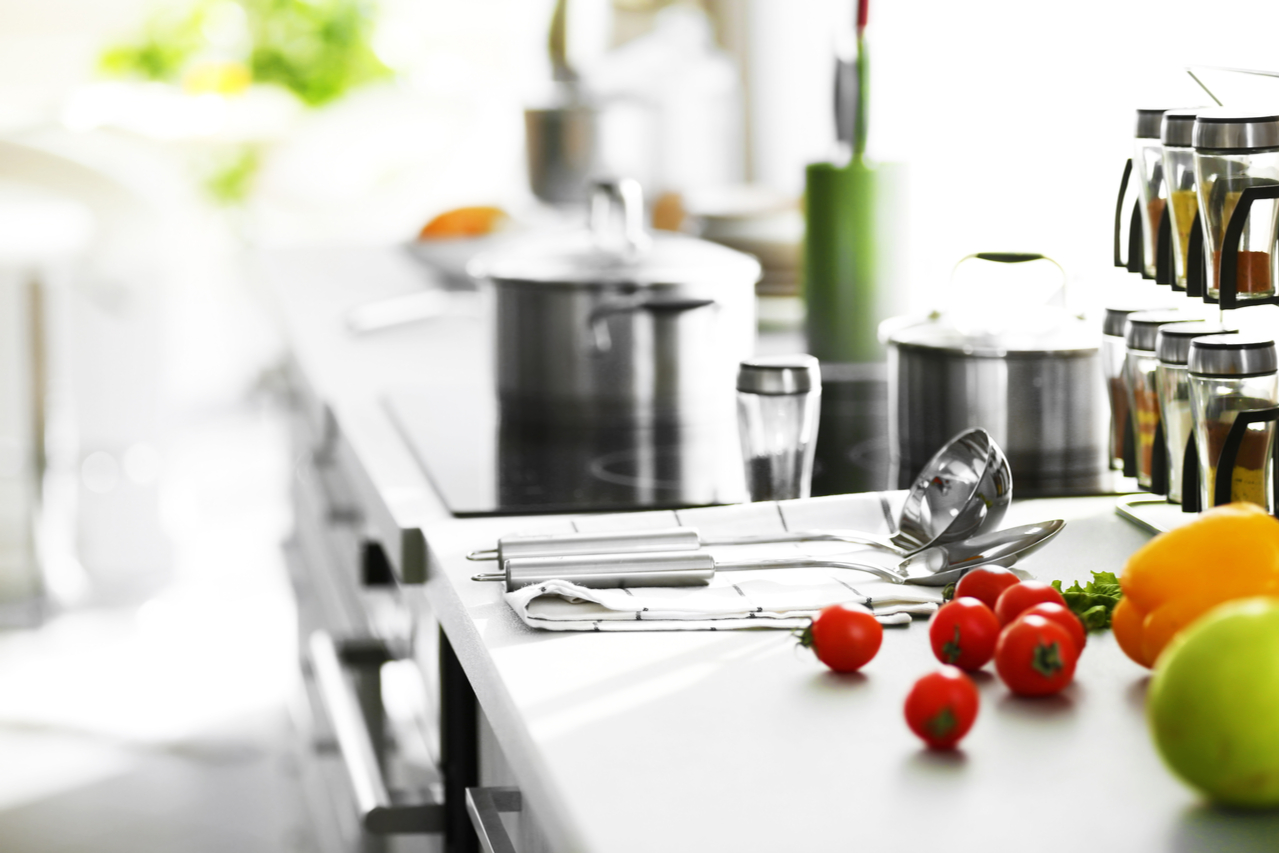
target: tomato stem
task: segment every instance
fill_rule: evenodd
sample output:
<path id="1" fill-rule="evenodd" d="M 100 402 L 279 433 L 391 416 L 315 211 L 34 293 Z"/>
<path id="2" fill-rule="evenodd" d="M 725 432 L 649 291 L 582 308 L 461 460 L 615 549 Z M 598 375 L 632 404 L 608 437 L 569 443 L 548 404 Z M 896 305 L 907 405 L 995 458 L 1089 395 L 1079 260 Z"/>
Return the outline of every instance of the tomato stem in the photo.
<path id="1" fill-rule="evenodd" d="M 1058 642 L 1054 642 L 1047 644 L 1037 644 L 1033 653 L 1031 665 L 1035 671 L 1046 678 L 1053 678 L 1064 666 Z"/>

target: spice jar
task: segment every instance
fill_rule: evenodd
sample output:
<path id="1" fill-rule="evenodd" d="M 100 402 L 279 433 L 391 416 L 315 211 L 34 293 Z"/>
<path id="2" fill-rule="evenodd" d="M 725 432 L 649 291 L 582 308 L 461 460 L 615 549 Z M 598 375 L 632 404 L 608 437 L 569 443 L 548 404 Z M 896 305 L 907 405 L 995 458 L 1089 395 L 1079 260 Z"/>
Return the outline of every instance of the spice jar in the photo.
<path id="1" fill-rule="evenodd" d="M 1203 108 L 1166 111 L 1162 119 L 1160 135 L 1162 146 L 1162 164 L 1168 204 L 1169 234 L 1172 246 L 1173 276 L 1172 286 L 1177 291 L 1187 290 L 1187 265 L 1191 231 L 1198 209 L 1192 141 L 1192 133 L 1197 113 Z"/>
<path id="2" fill-rule="evenodd" d="M 1168 455 L 1169 469 L 1167 496 L 1171 503 L 1184 503 L 1184 508 L 1198 505 L 1199 493 L 1188 496 L 1192 501 L 1184 500 L 1183 484 L 1185 475 L 1184 462 L 1188 462 L 1194 475 L 1196 462 L 1193 449 L 1190 461 L 1187 457 L 1192 431 L 1192 411 L 1187 363 L 1192 338 L 1227 334 L 1231 331 L 1220 324 L 1207 322 L 1165 324 L 1157 330 L 1155 351 L 1158 362 L 1156 373 L 1161 422 Z"/>
<path id="3" fill-rule="evenodd" d="M 1199 461 L 1202 505 L 1207 508 L 1216 505 L 1223 496 L 1230 501 L 1250 501 L 1274 512 L 1268 468 L 1273 465 L 1272 444 L 1276 426 L 1274 420 L 1249 424 L 1240 438 L 1232 470 L 1228 472 L 1219 469 L 1235 420 L 1250 413 L 1274 408 L 1277 403 L 1277 359 L 1274 340 L 1240 333 L 1192 339 L 1188 357 L 1193 423 Z M 1228 495 L 1216 495 L 1216 481 L 1220 475 L 1232 478 Z"/>
<path id="4" fill-rule="evenodd" d="M 1155 350 L 1157 332 L 1163 325 L 1195 321 L 1196 317 L 1176 311 L 1146 311 L 1129 314 L 1125 326 L 1126 362 L 1126 389 L 1128 390 L 1136 467 L 1136 477 L 1141 488 L 1163 493 L 1167 487 L 1164 479 L 1168 469 L 1163 456 L 1165 449 L 1163 442 L 1159 437 L 1160 411 L 1156 371 L 1158 365 Z"/>
<path id="5" fill-rule="evenodd" d="M 737 379 L 739 428 L 748 488 L 751 501 L 784 500 L 809 497 L 818 425 L 821 383 L 818 359 L 808 355 L 755 357 L 741 363 Z"/>
<path id="6" fill-rule="evenodd" d="M 1130 413 L 1129 396 L 1125 374 L 1126 351 L 1124 338 L 1125 322 L 1128 316 L 1144 309 L 1133 307 L 1108 307 L 1105 312 L 1101 350 L 1101 358 L 1111 415 L 1111 424 L 1108 435 L 1108 442 L 1112 470 L 1124 470 L 1125 435 L 1131 431 L 1128 421 Z M 1125 472 L 1127 476 L 1133 476 L 1134 471 Z"/>
<path id="7" fill-rule="evenodd" d="M 1276 294 L 1274 275 L 1277 239 L 1277 203 L 1273 189 L 1270 198 L 1253 199 L 1249 197 L 1266 188 L 1275 188 L 1280 180 L 1280 119 L 1277 115 L 1221 108 L 1201 111 L 1196 116 L 1192 134 L 1199 208 L 1205 243 L 1206 301 L 1218 301 L 1224 249 L 1235 250 L 1235 293 L 1244 298 L 1270 297 Z M 1243 195 L 1251 205 L 1237 246 L 1226 246 L 1226 230 Z"/>
<path id="8" fill-rule="evenodd" d="M 1142 273 L 1144 278 L 1157 279 L 1157 237 L 1167 197 L 1162 159 L 1161 130 L 1164 109 L 1138 109 L 1136 118 L 1134 166 L 1141 196 L 1140 216 L 1142 235 L 1143 259 Z"/>

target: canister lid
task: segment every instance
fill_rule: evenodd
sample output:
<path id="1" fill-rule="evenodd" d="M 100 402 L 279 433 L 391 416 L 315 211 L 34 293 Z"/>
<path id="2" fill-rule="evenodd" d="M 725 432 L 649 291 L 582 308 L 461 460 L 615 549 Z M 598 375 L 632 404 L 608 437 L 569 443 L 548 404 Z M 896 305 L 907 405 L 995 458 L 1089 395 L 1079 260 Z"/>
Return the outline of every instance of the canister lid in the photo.
<path id="1" fill-rule="evenodd" d="M 1200 375 L 1241 377 L 1274 373 L 1277 369 L 1277 359 L 1275 345 L 1272 339 L 1259 336 L 1240 334 L 1230 334 L 1192 339 L 1188 361 L 1189 372 Z"/>
<path id="2" fill-rule="evenodd" d="M 1156 336 L 1160 327 L 1172 323 L 1184 323 L 1196 321 L 1200 318 L 1172 310 L 1147 311 L 1130 314 L 1126 320 L 1125 331 L 1125 343 L 1129 349 L 1145 351 L 1154 351 L 1156 346 Z"/>
<path id="3" fill-rule="evenodd" d="M 802 394 L 821 389 L 820 367 L 818 359 L 810 355 L 799 354 L 795 355 L 757 357 L 741 362 L 737 379 L 737 391 L 766 395 L 783 395 Z"/>
<path id="4" fill-rule="evenodd" d="M 1276 112 L 1227 108 L 1216 108 L 1200 111 L 1196 116 L 1192 138 L 1194 148 L 1201 150 L 1246 151 L 1257 150 L 1275 150 L 1280 144 L 1280 116 Z"/>
<path id="5" fill-rule="evenodd" d="M 1125 320 L 1134 313 L 1152 309 L 1140 307 L 1107 307 L 1105 311 L 1103 326 L 1103 334 L 1123 338 L 1125 330 Z"/>
<path id="6" fill-rule="evenodd" d="M 1161 136 L 1161 122 L 1166 109 L 1137 109 L 1136 114 L 1136 124 L 1135 137 L 1141 139 L 1152 139 L 1159 140 Z"/>
<path id="7" fill-rule="evenodd" d="M 1203 107 L 1171 110 L 1165 112 L 1161 124 L 1160 135 L 1161 143 L 1168 146 L 1191 147 L 1195 121 L 1197 114 L 1209 108 Z"/>
<path id="8" fill-rule="evenodd" d="M 592 189 L 591 228 L 570 229 L 521 237 L 478 257 L 468 265 L 467 272 L 472 278 L 554 285 L 595 284 L 649 286 L 696 284 L 753 284 L 761 277 L 760 263 L 751 256 L 711 242 L 668 232 L 650 233 L 644 224 L 644 209 L 640 186 L 632 179 L 596 181 Z"/>
<path id="9" fill-rule="evenodd" d="M 1155 349 L 1157 358 L 1162 362 L 1167 364 L 1182 365 L 1187 364 L 1190 345 L 1193 338 L 1208 336 L 1230 334 L 1231 330 L 1217 323 L 1205 322 L 1170 323 L 1157 329 Z"/>

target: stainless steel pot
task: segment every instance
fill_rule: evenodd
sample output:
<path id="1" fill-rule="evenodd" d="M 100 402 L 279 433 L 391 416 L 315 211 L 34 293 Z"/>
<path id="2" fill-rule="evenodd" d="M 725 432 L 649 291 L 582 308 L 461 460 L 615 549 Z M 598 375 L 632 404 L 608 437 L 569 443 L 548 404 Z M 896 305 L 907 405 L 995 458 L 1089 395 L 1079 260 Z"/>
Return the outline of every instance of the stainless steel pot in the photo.
<path id="1" fill-rule="evenodd" d="M 503 419 L 582 425 L 697 423 L 732 417 L 737 364 L 753 352 L 755 333 L 754 285 L 760 275 L 760 266 L 752 257 L 683 235 L 646 233 L 640 186 L 633 180 L 598 181 L 592 189 L 590 229 L 528 238 L 473 261 L 468 273 L 492 286 L 494 296 L 497 384 Z"/>
<path id="2" fill-rule="evenodd" d="M 935 316 L 919 323 L 887 323 L 883 335 L 888 348 L 890 461 L 890 481 L 903 488 L 944 442 L 961 429 L 984 427 L 1004 450 L 1012 468 L 1015 493 L 1021 496 L 1090 494 L 1105 491 L 1108 485 L 1107 416 L 1099 354 L 1100 339 L 1088 325 L 1058 306 L 1035 305 L 1006 310 L 998 321 L 993 306 L 972 307 L 964 316 Z M 1018 264 L 1044 258 L 1039 255 L 990 253 L 970 257 Z"/>

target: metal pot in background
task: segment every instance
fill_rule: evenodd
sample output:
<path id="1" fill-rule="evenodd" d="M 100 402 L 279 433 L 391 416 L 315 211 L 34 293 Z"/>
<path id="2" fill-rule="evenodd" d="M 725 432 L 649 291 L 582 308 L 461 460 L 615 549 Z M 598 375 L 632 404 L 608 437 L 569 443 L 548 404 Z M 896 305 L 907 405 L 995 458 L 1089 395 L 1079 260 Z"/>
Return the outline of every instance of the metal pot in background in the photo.
<path id="1" fill-rule="evenodd" d="M 497 387 L 503 419 L 543 423 L 642 427 L 659 423 L 691 424 L 723 420 L 733 429 L 734 383 L 739 362 L 752 354 L 755 340 L 755 285 L 761 266 L 748 255 L 678 234 L 646 233 L 640 184 L 625 179 L 597 181 L 592 190 L 590 228 L 527 237 L 474 260 L 468 273 L 490 284 L 494 293 Z"/>
<path id="2" fill-rule="evenodd" d="M 890 483 L 905 488 L 922 465 L 956 432 L 971 427 L 985 428 L 1005 451 L 1013 472 L 1015 492 L 1021 496 L 1096 494 L 1108 490 L 1107 414 L 1097 332 L 1063 307 L 1045 304 L 994 305 L 977 297 L 967 308 L 915 323 L 888 320 L 881 332 L 888 348 L 890 468 Z M 964 258 L 1010 264 L 1052 260 L 1038 254 L 982 253 Z"/>

